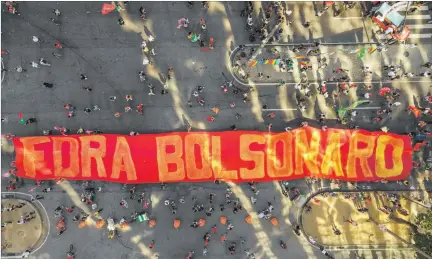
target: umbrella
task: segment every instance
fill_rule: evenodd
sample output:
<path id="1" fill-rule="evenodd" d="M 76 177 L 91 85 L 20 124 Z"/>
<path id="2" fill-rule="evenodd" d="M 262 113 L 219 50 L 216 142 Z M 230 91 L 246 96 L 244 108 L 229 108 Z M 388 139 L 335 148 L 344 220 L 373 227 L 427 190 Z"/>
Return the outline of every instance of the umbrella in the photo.
<path id="1" fill-rule="evenodd" d="M 380 96 L 383 96 L 387 94 L 391 91 L 389 87 L 385 87 L 381 88 L 379 92 Z"/>
<path id="2" fill-rule="evenodd" d="M 102 14 L 105 15 L 109 14 L 111 12 L 116 9 L 116 6 L 114 4 L 110 4 L 104 3 L 101 10 Z"/>

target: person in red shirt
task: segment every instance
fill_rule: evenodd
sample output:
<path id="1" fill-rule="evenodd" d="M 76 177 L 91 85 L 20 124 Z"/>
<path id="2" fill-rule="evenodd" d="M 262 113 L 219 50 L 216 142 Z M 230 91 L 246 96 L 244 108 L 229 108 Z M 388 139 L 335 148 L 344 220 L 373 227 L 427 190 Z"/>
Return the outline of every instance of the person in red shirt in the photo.
<path id="1" fill-rule="evenodd" d="M 212 233 L 217 233 L 217 227 L 215 224 L 212 228 Z"/>

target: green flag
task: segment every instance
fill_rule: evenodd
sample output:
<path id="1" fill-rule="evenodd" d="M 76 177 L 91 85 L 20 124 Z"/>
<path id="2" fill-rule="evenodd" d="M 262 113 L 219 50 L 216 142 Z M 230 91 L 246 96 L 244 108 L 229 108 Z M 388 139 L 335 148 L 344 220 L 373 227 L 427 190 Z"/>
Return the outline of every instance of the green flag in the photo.
<path id="1" fill-rule="evenodd" d="M 360 59 L 364 58 L 364 57 L 368 50 L 369 49 L 365 47 L 361 49 L 359 55 Z"/>
<path id="2" fill-rule="evenodd" d="M 361 101 L 357 101 L 353 103 L 348 107 L 351 109 L 353 109 L 357 107 L 362 104 L 368 104 L 372 102 L 369 100 L 359 100 Z"/>
<path id="3" fill-rule="evenodd" d="M 25 120 L 23 118 L 18 122 L 24 124 L 25 124 Z"/>
<path id="4" fill-rule="evenodd" d="M 138 222 L 141 222 L 149 220 L 148 214 L 146 213 L 142 214 L 137 217 Z"/>
<path id="5" fill-rule="evenodd" d="M 353 103 L 349 106 L 344 108 L 341 108 L 337 110 L 338 116 L 341 120 L 344 118 L 347 112 L 348 111 L 354 109 L 360 105 L 364 104 L 368 104 L 372 102 L 368 100 L 361 100 Z"/>
<path id="6" fill-rule="evenodd" d="M 341 120 L 344 118 L 346 113 L 349 108 L 349 107 L 345 108 L 342 108 L 337 110 L 338 116 Z"/>

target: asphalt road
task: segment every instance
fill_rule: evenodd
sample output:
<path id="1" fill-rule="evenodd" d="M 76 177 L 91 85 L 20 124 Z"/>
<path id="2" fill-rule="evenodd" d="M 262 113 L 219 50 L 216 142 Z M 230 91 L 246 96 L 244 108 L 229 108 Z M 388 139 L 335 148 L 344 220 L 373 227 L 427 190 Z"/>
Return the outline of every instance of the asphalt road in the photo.
<path id="1" fill-rule="evenodd" d="M 267 113 L 260 108 L 265 104 L 274 109 L 281 109 L 271 121 L 274 131 L 282 131 L 286 126 L 297 127 L 304 119 L 314 125 L 315 118 L 325 108 L 312 97 L 306 113 L 287 110 L 296 108 L 295 98 L 296 92 L 292 86 L 282 89 L 269 85 L 256 86 L 253 103 L 243 103 L 241 97 L 221 93 L 220 85 L 226 80 L 222 73 L 230 77 L 230 52 L 239 45 L 248 43 L 249 36 L 245 30 L 245 20 L 239 15 L 244 6 L 241 2 L 212 2 L 209 11 L 202 11 L 198 1 L 190 10 L 184 2 L 131 2 L 121 14 L 126 23 L 123 27 L 116 24 L 120 13 L 114 12 L 105 16 L 100 14 L 101 2 L 20 2 L 20 17 L 4 13 L 1 17 L 2 27 L 1 44 L 10 54 L 1 56 L 7 70 L 2 83 L 2 96 L 1 115 L 8 120 L 2 124 L 2 133 L 12 133 L 18 136 L 42 135 L 42 129 L 51 129 L 56 125 L 76 131 L 80 127 L 87 129 L 98 129 L 105 133 L 127 134 L 132 130 L 143 133 L 186 131 L 186 124 L 192 124 L 193 130 L 226 131 L 234 124 L 240 129 L 266 131 Z M 138 190 L 148 190 L 154 200 L 163 200 L 159 204 L 153 203 L 152 214 L 160 222 L 155 229 L 150 230 L 146 227 L 134 226 L 132 231 L 122 235 L 123 240 L 108 240 L 101 230 L 93 229 L 85 230 L 77 228 L 69 218 L 68 231 L 59 239 L 53 231 L 45 244 L 33 258 L 63 258 L 71 242 L 78 248 L 78 258 L 151 258 L 151 253 L 158 253 L 160 258 L 183 258 L 191 248 L 195 250 L 198 258 L 203 245 L 200 238 L 216 222 L 220 212 L 216 213 L 207 224 L 208 228 L 195 231 L 188 227 L 193 218 L 189 203 L 178 209 L 185 228 L 178 231 L 171 228 L 173 217 L 163 203 L 166 196 L 177 198 L 183 196 L 190 200 L 194 194 L 190 184 L 174 184 L 164 193 L 156 186 L 139 186 Z M 293 258 L 323 258 L 319 251 L 308 245 L 304 237 L 297 238 L 291 230 L 291 222 L 295 222 L 297 210 L 282 198 L 276 183 L 259 184 L 261 191 L 256 206 L 251 206 L 250 211 L 261 210 L 267 201 L 274 202 L 281 226 L 275 230 L 267 221 L 255 226 L 246 225 L 244 212 L 234 216 L 230 211 L 227 217 L 232 217 L 235 228 L 228 240 L 240 241 L 240 236 L 247 236 L 247 243 L 240 248 L 238 258 L 244 258 L 243 250 L 249 248 L 262 258 L 285 258 L 286 251 L 279 248 L 278 239 L 284 239 Z M 370 22 L 355 18 L 361 13 L 358 6 L 341 14 L 336 20 L 329 13 L 317 18 L 314 11 L 321 4 L 288 2 L 288 8 L 294 12 L 287 18 L 295 22 L 289 27 L 285 24 L 282 42 L 303 43 L 316 41 L 339 44 L 374 41 Z M 407 115 L 404 109 L 430 91 L 430 80 L 420 82 L 416 80 L 395 82 L 384 84 L 402 90 L 402 106 L 380 125 L 370 124 L 371 111 L 361 111 L 353 123 L 367 130 L 378 130 L 383 126 L 388 126 L 391 132 L 404 133 L 414 130 L 418 121 Z M 384 53 L 377 63 L 392 64 L 402 62 L 408 71 L 422 72 L 419 66 L 430 59 L 430 45 L 425 39 L 417 39 L 418 49 L 409 50 L 409 58 L 403 49 Z M 97 196 L 99 208 L 104 208 L 103 216 L 129 216 L 133 209 L 119 211 L 118 201 L 128 193 L 119 184 L 95 183 L 104 186 L 104 191 Z M 177 30 L 177 20 L 183 17 L 189 18 L 191 31 L 199 32 L 199 18 L 206 19 L 207 29 L 203 37 L 213 37 L 216 41 L 214 51 L 202 51 L 197 44 L 187 40 L 187 30 Z M 72 205 L 73 192 L 56 186 L 53 193 L 46 194 L 42 202 L 50 214 L 59 204 Z M 150 33 L 157 39 L 148 45 L 155 47 L 154 66 L 143 68 L 142 61 L 141 43 Z M 133 95 L 132 105 L 144 104 L 143 116 L 131 112 L 115 119 L 114 112 L 123 111 L 127 104 L 124 98 L 127 94 Z M 165 73 L 171 65 L 175 70 L 175 78 L 168 87 L 169 95 L 161 95 L 162 84 L 157 72 Z M 227 249 L 216 236 L 209 246 L 209 258 L 225 258 Z M 2 142 L 2 171 L 8 170 L 14 154 L 9 148 L 10 144 Z M 305 193 L 317 191 L 318 187 L 329 186 L 328 180 L 310 186 L 301 181 L 292 181 L 292 185 L 297 186 Z M 205 87 L 202 97 L 206 100 L 206 105 L 200 107 L 190 95 L 198 84 Z M 222 201 L 225 187 L 203 184 L 201 198 L 212 189 Z M 24 125 L 18 122 L 18 112 L 23 112 L 24 118 L 37 117 L 38 124 Z M 51 63 L 51 67 L 32 68 L 29 63 L 43 57 Z M 413 184 L 422 186 L 422 179 L 427 172 L 412 172 L 410 180 Z M 63 106 L 66 102 L 77 107 L 76 116 L 69 119 Z M 50 21 L 54 7 L 62 12 L 59 27 Z M 216 120 L 210 123 L 205 120 L 215 105 L 221 109 Z M 401 252 L 375 252 L 367 252 L 376 257 L 399 256 Z M 138 10 L 141 5 L 146 8 L 148 19 L 144 24 L 139 19 Z M 353 252 L 336 252 L 337 258 L 355 258 Z M 137 73 L 145 69 L 149 80 L 141 84 Z M 97 104 L 102 110 L 86 114 L 83 109 Z M 148 82 L 157 88 L 156 96 L 148 96 Z M 355 91 L 341 100 L 341 104 L 350 102 L 357 95 Z M 381 102 L 377 93 L 380 83 L 375 83 L 373 101 L 377 103 Z M 147 248 L 151 239 L 156 241 L 156 248 L 150 252 Z M 27 192 L 32 183 L 25 180 L 25 186 L 17 191 Z M 20 65 L 28 71 L 20 74 L 12 69 Z M 329 126 L 344 127 L 336 124 L 329 111 Z M 47 89 L 42 86 L 43 82 L 53 83 L 55 88 Z M 63 55 L 59 60 L 51 56 L 54 50 Z M 80 193 L 80 183 L 71 183 L 72 188 Z M 241 185 L 246 198 L 250 196 L 246 185 Z M 64 48 L 57 51 L 54 46 L 57 40 Z M 312 22 L 308 30 L 301 25 L 306 21 Z M 92 87 L 92 92 L 82 91 L 82 86 Z M 319 82 L 315 75 L 311 74 L 310 82 Z M 115 102 L 109 102 L 109 96 L 118 96 Z M 40 43 L 32 42 L 32 36 L 39 37 Z M 89 78 L 85 81 L 80 80 L 81 72 Z M 189 108 L 187 102 L 191 98 L 194 107 Z M 388 189 L 397 188 L 396 184 L 389 184 Z M 344 53 L 337 57 L 349 60 Z M 235 118 L 236 113 L 242 114 L 241 120 Z M 232 102 L 236 103 L 235 110 L 229 107 Z M 261 2 L 255 2 L 257 11 Z M 52 218 L 51 225 L 57 220 Z"/>

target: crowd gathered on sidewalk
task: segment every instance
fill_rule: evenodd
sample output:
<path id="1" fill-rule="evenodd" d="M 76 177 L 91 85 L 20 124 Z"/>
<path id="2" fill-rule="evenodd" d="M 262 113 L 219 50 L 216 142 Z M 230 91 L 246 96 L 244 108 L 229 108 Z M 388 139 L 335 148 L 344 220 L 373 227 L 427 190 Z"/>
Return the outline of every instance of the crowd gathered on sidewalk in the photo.
<path id="1" fill-rule="evenodd" d="M 432 75 L 432 62 L 427 62 L 419 66 L 416 71 L 406 71 L 398 64 L 388 64 L 383 67 L 388 84 L 376 90 L 372 84 L 357 85 L 350 77 L 348 70 L 342 67 L 334 69 L 331 77 L 315 84 L 309 81 L 307 75 L 308 71 L 316 69 L 328 69 L 328 62 L 331 57 L 321 57 L 321 44 L 316 42 L 308 46 L 302 45 L 294 46 L 290 51 L 304 55 L 318 56 L 319 66 L 313 67 L 307 63 L 295 68 L 292 59 L 283 57 L 278 65 L 281 70 L 291 74 L 297 68 L 301 73 L 301 81 L 292 86 L 296 92 L 297 107 L 300 113 L 312 108 L 316 95 L 324 99 L 327 106 L 333 108 L 337 115 L 340 108 L 338 100 L 354 91 L 359 94 L 359 99 L 367 102 L 372 96 L 376 96 L 380 102 L 380 108 L 370 115 L 370 122 L 385 131 L 389 130 L 385 126 L 386 117 L 390 119 L 393 111 L 404 109 L 407 116 L 413 116 L 416 122 L 415 131 L 407 132 L 412 139 L 414 146 L 420 148 L 428 145 L 428 138 L 432 135 L 427 126 L 430 122 L 432 97 L 430 92 L 423 96 L 417 96 L 416 105 L 403 104 L 400 98 L 401 90 L 390 87 L 393 80 L 402 80 L 416 76 L 429 80 Z M 209 193 L 204 202 L 195 196 L 188 200 L 183 197 L 177 200 L 167 196 L 163 203 L 173 218 L 173 228 L 178 228 L 184 224 L 193 228 L 204 228 L 206 232 L 203 237 L 202 254 L 207 255 L 209 246 L 217 242 L 226 243 L 229 255 L 243 253 L 249 258 L 256 258 L 256 254 L 246 236 L 240 238 L 240 243 L 228 241 L 235 224 L 231 217 L 236 214 L 243 213 L 247 224 L 251 224 L 251 216 L 246 214 L 243 205 L 230 188 L 226 188 L 225 197 L 216 199 L 214 193 Z M 122 199 L 117 209 L 129 208 L 129 203 L 139 204 L 142 209 L 119 219 L 109 218 L 103 209 L 98 206 L 97 197 L 103 188 L 94 183 L 82 182 L 80 200 L 87 208 L 87 212 L 71 204 L 60 204 L 51 214 L 58 219 L 55 231 L 61 236 L 65 233 L 68 226 L 83 228 L 87 227 L 89 218 L 95 218 L 96 227 L 105 230 L 107 238 L 120 237 L 120 229 L 126 228 L 130 224 L 146 221 L 151 229 L 158 221 L 145 211 L 152 205 L 148 192 L 136 193 L 136 186 L 124 186 L 123 190 L 130 195 Z M 292 30 L 294 21 L 290 19 L 292 11 L 278 2 L 263 2 L 263 16 L 258 19 L 254 18 L 254 6 L 252 2 L 247 2 L 245 8 L 238 14 L 245 18 L 245 28 L 249 33 L 250 42 L 260 42 L 275 43 L 281 41 L 284 30 Z M 157 41 L 154 35 L 148 34 L 140 44 L 143 57 L 142 68 L 138 73 L 139 81 L 147 85 L 148 96 L 165 95 L 170 94 L 170 85 L 175 79 L 175 68 L 170 66 L 166 73 L 160 72 L 162 84 L 157 88 L 145 72 L 149 66 L 156 67 L 157 61 Z M 218 47 L 212 33 L 213 29 L 203 17 L 198 21 L 191 21 L 186 17 L 179 17 L 178 24 L 173 25 L 184 34 L 184 40 L 190 41 L 192 47 L 198 47 L 202 51 L 212 51 Z M 112 113 L 113 119 L 135 112 L 142 116 L 146 104 L 135 102 L 131 93 L 124 96 L 110 96 L 107 102 L 124 102 L 124 109 Z M 254 88 L 237 85 L 224 74 L 225 80 L 220 87 L 223 94 L 233 94 L 246 103 L 250 103 Z M 253 48 L 248 50 L 242 45 L 232 67 L 245 80 L 251 79 L 251 75 L 241 68 L 261 50 Z M 26 73 L 31 69 L 52 69 L 51 63 L 44 56 L 37 60 L 29 60 L 10 70 L 3 68 L 2 73 Z M 72 103 L 65 103 L 62 108 L 69 119 L 78 116 L 76 111 L 80 109 L 87 114 L 96 114 L 101 110 L 98 103 L 78 108 Z M 142 6 L 137 10 L 128 10 L 128 2 L 116 3 L 115 9 L 121 14 L 116 23 L 120 26 L 127 26 L 129 22 L 120 16 L 125 11 L 135 12 L 144 24 L 148 14 Z M 28 192 L 40 191 L 46 195 L 60 187 L 64 180 L 58 178 L 55 183 L 37 180 Z M 188 107 L 205 106 L 212 101 L 203 99 L 204 85 L 197 85 L 187 101 Z M 358 113 L 354 107 L 336 118 L 338 123 L 352 129 L 359 129 L 355 122 Z M 258 210 L 258 218 L 277 226 L 277 219 L 274 215 L 274 206 L 269 200 L 267 206 Z M 13 191 L 23 188 L 13 163 L 12 169 L 3 175 L 9 179 L 6 191 Z M 180 222 L 177 216 L 178 206 L 189 206 L 196 217 L 193 222 Z M 41 134 L 45 135 L 60 134 L 66 136 L 75 132 L 63 126 L 54 125 L 49 129 L 41 129 Z M 68 45 L 59 41 L 53 41 L 51 50 L 53 58 L 61 59 Z M 91 94 L 93 89 L 87 82 L 91 79 L 82 71 L 75 76 L 82 82 L 82 91 Z M 397 202 L 401 197 L 396 194 L 385 194 L 400 214 L 410 213 Z M 366 83 L 376 68 L 365 65 L 358 71 Z M 204 12 L 211 7 L 212 2 L 185 2 L 189 8 L 201 8 Z M 262 106 L 267 123 L 266 128 L 271 131 L 275 112 L 267 112 L 268 104 Z M 205 224 L 216 210 L 227 214 L 219 219 L 220 224 L 212 225 Z M 259 191 L 255 182 L 250 182 L 250 203 L 256 204 Z M 329 116 L 322 112 L 316 119 L 322 130 L 327 130 Z M 18 218 L 16 224 L 25 224 L 35 218 L 35 212 L 29 212 Z M 53 9 L 52 23 L 60 26 L 63 13 L 57 9 Z M 20 123 L 27 125 L 38 124 L 38 117 L 23 118 L 20 114 Z M 427 160 L 413 162 L 413 168 L 432 166 L 432 157 Z M 13 15 L 20 15 L 17 4 L 13 2 L 6 2 L 9 12 Z M 99 134 L 103 132 L 98 129 L 85 129 L 81 127 L 75 133 L 80 134 Z M 215 120 L 220 109 L 215 105 L 207 117 L 209 123 Z M 389 45 L 397 43 L 390 41 L 384 41 L 377 46 L 377 51 L 386 51 Z M 46 81 L 39 85 L 49 91 L 56 87 L 56 83 Z M 331 7 L 325 2 L 322 9 L 318 10 L 317 17 L 321 17 Z M 2 207 L 2 212 L 7 213 L 26 204 Z M 297 235 L 301 235 L 300 226 L 293 223 L 293 232 Z M 158 240 L 152 240 L 148 245 L 149 250 L 158 246 Z M 37 34 L 32 37 L 33 44 L 39 44 L 42 40 Z M 383 213 L 391 213 L 393 208 L 386 205 L 381 208 Z M 2 133 L 5 140 L 12 140 L 14 133 Z M 271 57 L 281 57 L 276 49 L 270 49 Z M 322 246 L 320 251 L 329 258 L 334 257 Z M 350 9 L 355 6 L 355 2 L 345 2 L 345 8 Z M 357 194 L 346 194 L 346 199 L 358 199 Z M 44 200 L 44 195 L 33 195 L 33 200 Z M 288 187 L 287 191 L 298 195 L 298 189 Z M 191 250 L 186 254 L 186 258 L 193 258 L 195 251 Z M 286 240 L 279 240 L 281 248 L 286 249 Z M 311 20 L 301 24 L 306 28 L 311 27 Z M 278 87 L 288 87 L 285 81 L 281 81 Z M 358 194 L 365 202 L 370 198 L 362 194 Z M 345 221 L 353 225 L 358 223 L 349 218 Z M 368 211 L 366 207 L 359 207 L 359 213 Z M 302 120 L 298 126 L 307 126 L 308 122 Z M 135 131 L 130 131 L 129 136 L 140 135 Z M 232 101 L 229 108 L 236 109 L 236 104 Z M 242 115 L 236 112 L 235 119 L 240 120 Z M 7 50 L 2 50 L 2 55 L 11 55 Z M 316 243 L 313 237 L 307 237 L 312 244 Z M 334 92 L 330 92 L 330 84 L 335 86 Z M 73 258 L 74 253 L 70 250 L 67 255 Z M 236 125 L 232 124 L 229 129 L 236 130 Z M 5 116 L 1 121 L 5 123 L 9 120 Z M 161 184 L 161 189 L 166 190 L 166 184 Z M 2 229 L 11 223 L 2 223 Z M 335 234 L 340 232 L 335 225 Z M 285 131 L 290 131 L 291 127 L 286 127 Z M 239 246 L 243 247 L 244 251 L 239 251 Z M 191 131 L 193 127 L 189 126 L 187 130 Z M 27 257 L 31 251 L 25 251 Z M 219 180 L 214 184 L 222 184 Z M 319 204 L 319 199 L 313 201 Z M 261 73 L 259 77 L 266 76 Z"/>

